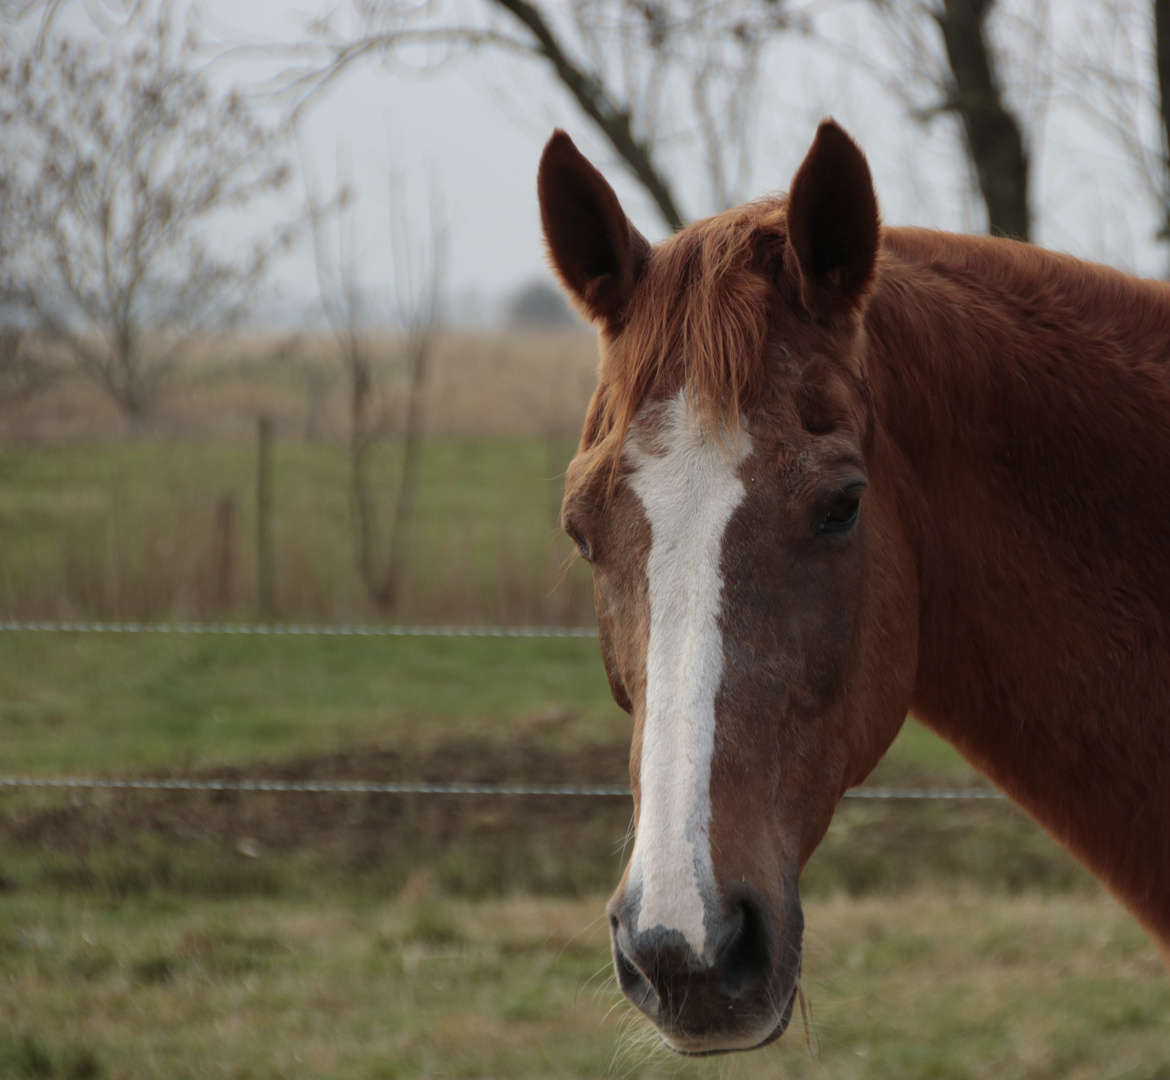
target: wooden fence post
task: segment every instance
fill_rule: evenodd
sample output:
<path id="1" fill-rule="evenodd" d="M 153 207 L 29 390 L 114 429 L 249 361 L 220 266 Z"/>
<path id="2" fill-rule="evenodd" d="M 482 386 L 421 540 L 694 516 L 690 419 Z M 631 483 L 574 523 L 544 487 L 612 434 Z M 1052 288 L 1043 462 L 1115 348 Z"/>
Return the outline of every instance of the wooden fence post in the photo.
<path id="1" fill-rule="evenodd" d="M 275 613 L 275 558 L 272 516 L 272 452 L 273 422 L 270 415 L 261 415 L 258 425 L 257 492 L 257 602 L 258 612 L 261 618 L 271 618 Z"/>
<path id="2" fill-rule="evenodd" d="M 215 608 L 218 615 L 230 614 L 235 604 L 235 519 L 236 499 L 231 493 L 223 493 L 216 504 L 215 539 Z"/>

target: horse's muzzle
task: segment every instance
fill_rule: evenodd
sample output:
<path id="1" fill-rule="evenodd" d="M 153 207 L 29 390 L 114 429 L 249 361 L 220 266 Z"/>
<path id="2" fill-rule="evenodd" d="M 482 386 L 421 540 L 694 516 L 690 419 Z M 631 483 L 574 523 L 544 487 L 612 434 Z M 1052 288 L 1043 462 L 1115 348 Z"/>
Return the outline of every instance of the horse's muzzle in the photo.
<path id="1" fill-rule="evenodd" d="M 791 1016 L 799 972 L 803 920 L 798 901 L 791 904 L 779 933 L 756 890 L 745 889 L 728 905 L 725 916 L 712 928 L 703 958 L 697 955 L 680 932 L 657 926 L 638 932 L 636 913 L 623 895 L 615 895 L 608 908 L 615 971 L 623 992 L 654 1024 L 670 1048 L 682 1054 L 704 1055 L 752 1049 L 773 1041 L 784 1032 Z"/>

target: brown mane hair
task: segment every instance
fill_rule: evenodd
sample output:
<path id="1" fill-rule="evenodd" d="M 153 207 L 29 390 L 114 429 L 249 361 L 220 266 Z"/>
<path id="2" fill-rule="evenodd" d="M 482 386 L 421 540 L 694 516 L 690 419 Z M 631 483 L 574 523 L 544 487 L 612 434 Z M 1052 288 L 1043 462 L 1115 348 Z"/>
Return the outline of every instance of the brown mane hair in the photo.
<path id="1" fill-rule="evenodd" d="M 627 430 L 640 406 L 653 395 L 685 387 L 691 404 L 714 433 L 732 426 L 758 396 L 764 380 L 764 359 L 770 312 L 777 301 L 776 274 L 782 272 L 786 227 L 786 200 L 773 196 L 696 223 L 654 248 L 645 264 L 635 292 L 620 319 L 602 329 L 599 379 L 580 441 L 591 475 L 608 470 L 610 484 L 616 478 Z"/>

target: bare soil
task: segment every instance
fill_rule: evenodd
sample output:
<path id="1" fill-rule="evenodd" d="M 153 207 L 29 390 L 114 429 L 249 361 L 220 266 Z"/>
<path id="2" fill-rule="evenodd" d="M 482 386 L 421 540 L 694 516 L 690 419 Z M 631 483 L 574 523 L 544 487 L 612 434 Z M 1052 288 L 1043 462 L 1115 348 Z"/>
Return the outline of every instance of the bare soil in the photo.
<path id="1" fill-rule="evenodd" d="M 101 861 L 112 851 L 143 860 L 154 885 L 168 886 L 174 876 L 172 860 L 199 856 L 211 880 L 230 872 L 221 861 L 296 859 L 324 875 L 352 879 L 374 878 L 393 890 L 421 869 L 432 870 L 451 892 L 476 895 L 513 889 L 572 894 L 607 886 L 614 878 L 631 813 L 629 798 L 598 796 L 393 795 L 389 794 L 138 791 L 99 789 L 79 791 L 33 809 L 18 794 L 0 802 L 0 854 L 5 850 L 76 860 L 77 885 L 107 888 Z M 520 734 L 502 739 L 462 739 L 415 747 L 362 746 L 326 755 L 187 773 L 165 772 L 151 775 L 292 780 L 341 780 L 622 785 L 627 779 L 627 744 L 578 745 L 570 751 L 543 746 L 539 721 Z M 207 881 L 210 891 L 236 887 Z M 146 865 L 161 858 L 165 864 L 152 870 Z"/>
<path id="2" fill-rule="evenodd" d="M 523 831 L 533 818 L 567 827 L 603 816 L 615 820 L 619 837 L 629 820 L 629 800 L 618 797 L 517 796 L 355 793 L 101 790 L 79 790 L 69 804 L 30 813 L 10 812 L 0 818 L 0 840 L 24 847 L 43 845 L 79 853 L 147 831 L 177 842 L 205 839 L 230 840 L 246 834 L 261 848 L 276 851 L 327 849 L 334 854 L 383 851 L 406 817 L 423 826 L 441 843 L 448 844 L 470 825 L 489 823 L 497 830 Z M 521 736 L 506 741 L 465 739 L 422 749 L 363 746 L 324 755 L 191 772 L 154 770 L 152 777 L 210 779 L 458 782 L 481 784 L 625 784 L 628 748 L 623 745 L 584 746 L 568 754 L 544 749 Z"/>
<path id="3" fill-rule="evenodd" d="M 42 855 L 52 884 L 104 891 L 275 892 L 338 878 L 392 892 L 423 871 L 449 893 L 474 896 L 513 892 L 576 894 L 611 887 L 620 874 L 631 817 L 629 798 L 605 797 L 138 791 L 78 791 L 35 809 L 17 794 L 0 801 L 0 851 Z M 1024 815 L 1006 802 L 932 803 L 846 801 L 803 877 L 802 892 L 815 895 L 892 893 L 947 882 L 1009 892 L 1094 890 L 1092 880 Z M 628 743 L 570 745 L 550 737 L 547 728 L 569 721 L 534 721 L 513 736 L 497 739 L 461 739 L 411 747 L 362 746 L 327 755 L 173 775 L 228 778 L 568 784 L 625 784 Z M 929 777 L 881 777 L 888 783 L 930 783 Z"/>

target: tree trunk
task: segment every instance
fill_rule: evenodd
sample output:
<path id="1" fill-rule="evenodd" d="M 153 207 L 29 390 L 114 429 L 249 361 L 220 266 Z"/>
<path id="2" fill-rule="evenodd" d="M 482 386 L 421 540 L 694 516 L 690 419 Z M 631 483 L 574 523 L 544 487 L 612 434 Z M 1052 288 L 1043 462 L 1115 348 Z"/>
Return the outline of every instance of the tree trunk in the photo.
<path id="1" fill-rule="evenodd" d="M 429 330 L 408 342 L 408 383 L 403 442 L 403 457 L 399 483 L 391 521 L 384 578 L 384 606 L 391 612 L 395 611 L 401 598 L 401 591 L 407 560 L 407 551 L 415 501 L 424 417 L 424 390 L 433 332 Z"/>
<path id="2" fill-rule="evenodd" d="M 943 0 L 943 8 L 933 13 L 941 29 L 953 81 L 953 97 L 947 106 L 961 117 L 968 152 L 988 214 L 989 233 L 1024 240 L 1030 240 L 1030 212 L 1028 194 L 1028 160 L 1020 125 L 1005 104 L 986 35 L 987 18 L 996 0 Z M 1168 0 L 1155 0 L 1161 8 Z"/>
<path id="3" fill-rule="evenodd" d="M 1161 237 L 1164 241 L 1170 241 L 1170 0 L 1154 0 L 1154 28 L 1155 50 L 1159 95 L 1159 106 L 1163 135 L 1162 158 L 1162 186 L 1160 208 L 1162 218 Z"/>
<path id="4" fill-rule="evenodd" d="M 342 353 L 350 384 L 350 496 L 351 516 L 354 526 L 354 552 L 356 569 L 369 595 L 381 606 L 374 552 L 377 546 L 376 531 L 376 517 L 369 489 L 368 474 L 369 452 L 375 437 L 369 416 L 372 381 L 369 358 L 365 355 L 365 346 L 351 330 L 342 340 Z"/>

